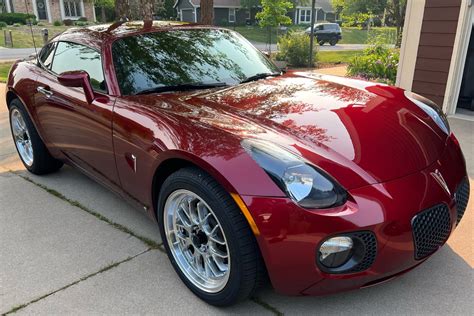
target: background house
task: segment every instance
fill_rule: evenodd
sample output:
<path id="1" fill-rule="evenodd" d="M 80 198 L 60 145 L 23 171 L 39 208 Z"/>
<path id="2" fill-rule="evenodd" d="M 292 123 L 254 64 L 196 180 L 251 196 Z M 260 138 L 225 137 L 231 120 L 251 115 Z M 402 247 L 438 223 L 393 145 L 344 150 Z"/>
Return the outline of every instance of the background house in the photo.
<path id="1" fill-rule="evenodd" d="M 233 23 L 241 25 L 248 23 L 255 24 L 255 14 L 261 9 L 249 9 L 241 7 L 241 0 L 214 0 L 214 24 L 231 24 Z M 335 21 L 335 13 L 331 4 L 331 0 L 316 0 L 316 10 L 312 13 L 310 4 L 300 5 L 299 3 L 295 8 L 288 12 L 288 15 L 292 20 L 294 24 L 310 24 L 312 14 L 316 15 L 316 21 Z M 200 21 L 200 0 L 177 0 L 174 6 L 177 11 L 179 20 L 187 22 L 196 22 Z"/>
<path id="2" fill-rule="evenodd" d="M 96 21 L 96 18 L 93 0 L 26 0 L 26 6 L 24 0 L 0 0 L 0 8 L 4 8 L 5 12 L 15 12 L 24 13 L 28 12 L 35 15 L 38 20 L 42 20 L 51 23 L 57 20 L 62 21 L 66 19 L 76 20 L 84 16 L 89 21 Z"/>
<path id="3" fill-rule="evenodd" d="M 451 0 L 447 1 L 433 0 L 408 0 L 407 8 L 397 81 L 397 85 L 425 96 L 436 102 L 448 115 L 459 114 L 474 120 L 474 41 L 473 37 L 474 9 L 473 0 Z"/>

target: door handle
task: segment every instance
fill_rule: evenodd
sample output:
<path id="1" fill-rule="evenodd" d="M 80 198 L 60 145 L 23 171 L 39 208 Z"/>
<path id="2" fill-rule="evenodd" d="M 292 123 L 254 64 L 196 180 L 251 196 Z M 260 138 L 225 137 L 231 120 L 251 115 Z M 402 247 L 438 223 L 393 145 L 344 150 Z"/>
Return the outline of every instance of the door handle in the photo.
<path id="1" fill-rule="evenodd" d="M 48 98 L 52 96 L 53 94 L 53 92 L 48 89 L 50 88 L 42 87 L 41 86 L 37 88 L 37 92 L 38 92 L 44 95 Z"/>

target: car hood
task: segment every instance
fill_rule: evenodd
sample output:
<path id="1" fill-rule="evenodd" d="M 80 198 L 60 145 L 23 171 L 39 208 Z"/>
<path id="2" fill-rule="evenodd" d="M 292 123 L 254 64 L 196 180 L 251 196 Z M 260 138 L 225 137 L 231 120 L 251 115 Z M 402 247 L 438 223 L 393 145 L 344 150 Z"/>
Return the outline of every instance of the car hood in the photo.
<path id="1" fill-rule="evenodd" d="M 429 116 L 405 97 L 402 89 L 355 80 L 337 77 L 298 72 L 291 72 L 282 76 L 249 83 L 229 88 L 191 94 L 185 93 L 167 100 L 174 105 L 173 112 L 226 131 L 242 138 L 256 137 L 276 143 L 298 153 L 306 159 L 329 173 L 348 189 L 386 181 L 404 176 L 423 169 L 435 162 L 442 153 L 447 137 Z"/>

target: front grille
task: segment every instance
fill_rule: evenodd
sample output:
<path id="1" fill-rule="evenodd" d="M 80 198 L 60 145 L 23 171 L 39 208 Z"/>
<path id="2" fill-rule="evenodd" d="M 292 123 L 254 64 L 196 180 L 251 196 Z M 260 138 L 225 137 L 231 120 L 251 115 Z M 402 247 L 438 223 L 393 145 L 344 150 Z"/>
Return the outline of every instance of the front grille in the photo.
<path id="1" fill-rule="evenodd" d="M 457 189 L 455 193 L 455 197 L 457 216 L 457 225 L 460 222 L 466 210 L 468 203 L 470 191 L 469 179 L 464 179 L 460 184 Z"/>
<path id="2" fill-rule="evenodd" d="M 451 221 L 448 207 L 446 205 L 442 204 L 426 210 L 416 215 L 412 220 L 412 226 L 414 238 L 415 250 L 415 259 L 419 260 L 426 257 L 436 251 L 441 246 L 442 246 L 447 239 L 451 230 Z"/>
<path id="3" fill-rule="evenodd" d="M 377 252 L 377 243 L 376 238 L 374 234 L 370 232 L 357 232 L 352 235 L 353 239 L 356 238 L 362 243 L 365 249 L 365 253 L 359 262 L 353 267 L 345 273 L 351 273 L 360 272 L 368 269 L 374 262 L 376 258 Z"/>

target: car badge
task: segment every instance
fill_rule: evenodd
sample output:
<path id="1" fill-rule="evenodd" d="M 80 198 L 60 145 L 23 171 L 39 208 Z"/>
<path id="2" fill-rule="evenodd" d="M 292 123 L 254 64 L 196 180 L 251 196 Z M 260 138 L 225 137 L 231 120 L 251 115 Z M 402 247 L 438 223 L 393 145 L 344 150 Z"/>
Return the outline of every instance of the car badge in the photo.
<path id="1" fill-rule="evenodd" d="M 431 174 L 433 177 L 440 185 L 449 195 L 451 195 L 450 191 L 444 178 L 441 173 L 437 168 L 434 172 L 431 172 Z"/>

